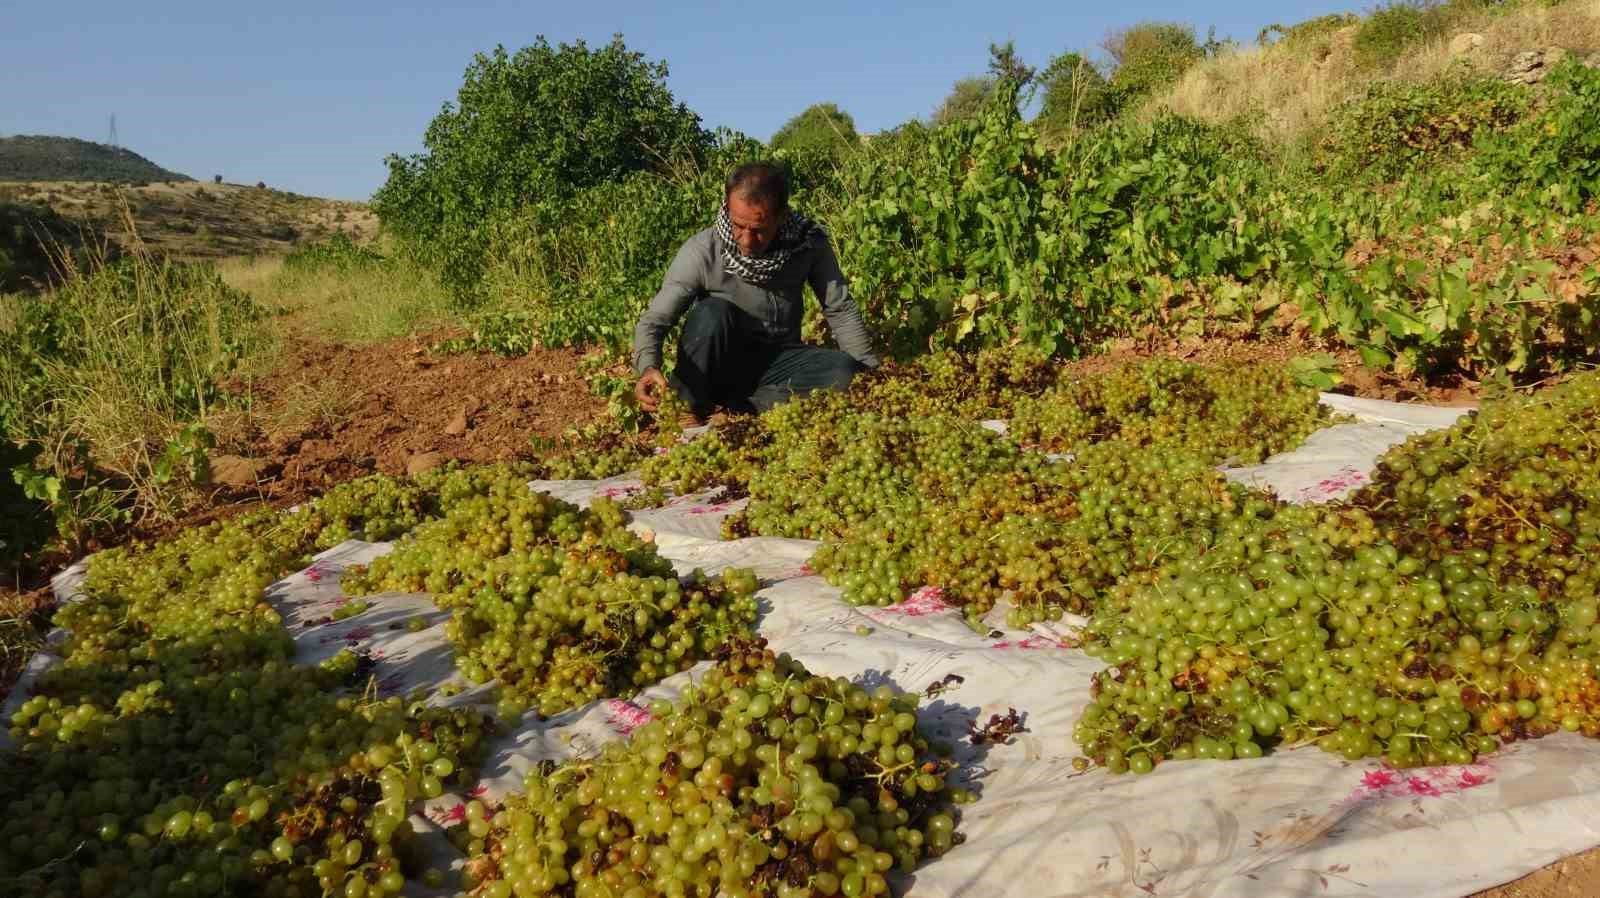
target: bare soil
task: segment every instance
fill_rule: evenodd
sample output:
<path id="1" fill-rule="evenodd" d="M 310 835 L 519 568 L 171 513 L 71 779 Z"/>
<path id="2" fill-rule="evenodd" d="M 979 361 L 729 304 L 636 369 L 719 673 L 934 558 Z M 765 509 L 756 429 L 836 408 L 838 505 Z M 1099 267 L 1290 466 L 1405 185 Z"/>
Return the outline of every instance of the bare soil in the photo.
<path id="1" fill-rule="evenodd" d="M 1590 898 L 1600 894 L 1600 849 L 1594 849 L 1559 861 L 1513 882 L 1477 893 L 1469 898 Z"/>
<path id="2" fill-rule="evenodd" d="M 234 493 L 239 497 L 296 501 L 350 479 L 372 473 L 398 475 L 451 460 L 482 463 L 534 457 L 534 437 L 555 438 L 570 426 L 588 422 L 604 410 L 603 401 L 592 395 L 576 368 L 581 354 L 570 350 L 540 348 L 516 359 L 490 354 L 433 355 L 427 348 L 437 337 L 409 337 L 364 347 L 352 347 L 301 340 L 272 374 L 253 383 L 233 386 L 250 397 L 251 412 L 222 438 L 224 451 L 259 463 L 257 482 Z"/>

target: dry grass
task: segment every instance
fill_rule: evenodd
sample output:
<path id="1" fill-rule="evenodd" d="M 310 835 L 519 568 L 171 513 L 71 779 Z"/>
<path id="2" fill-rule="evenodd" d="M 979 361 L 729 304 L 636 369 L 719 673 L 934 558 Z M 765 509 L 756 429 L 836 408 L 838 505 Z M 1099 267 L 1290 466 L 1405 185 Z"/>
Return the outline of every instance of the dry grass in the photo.
<path id="1" fill-rule="evenodd" d="M 1357 67 L 1351 47 L 1359 26 L 1351 26 L 1295 47 L 1279 42 L 1271 46 L 1241 48 L 1194 66 L 1171 88 L 1148 101 L 1137 113 L 1145 119 L 1166 110 L 1211 123 L 1247 122 L 1257 137 L 1280 148 L 1297 144 L 1323 127 L 1332 108 L 1345 100 L 1361 95 L 1378 75 Z M 1466 13 L 1449 37 L 1471 31 L 1483 35 L 1483 43 L 1465 56 L 1452 57 L 1448 38 L 1425 42 L 1406 51 L 1385 77 L 1415 81 L 1430 79 L 1459 64 L 1484 73 L 1502 72 L 1512 57 L 1525 50 L 1557 46 L 1585 55 L 1600 50 L 1600 0 L 1574 0 L 1552 7 L 1529 3 L 1502 10 L 1484 9 Z"/>
<path id="2" fill-rule="evenodd" d="M 345 268 L 323 267 L 311 270 L 294 269 L 276 257 L 222 259 L 216 266 L 225 281 L 268 307 L 282 312 L 277 329 L 286 340 L 308 335 L 339 344 L 365 345 L 457 323 L 447 293 L 440 285 L 434 273 L 398 257 L 381 265 Z"/>
<path id="3" fill-rule="evenodd" d="M 1465 57 L 1464 62 L 1480 72 L 1503 72 L 1515 55 L 1526 50 L 1556 46 L 1584 56 L 1600 50 L 1600 0 L 1575 0 L 1551 7 L 1531 3 L 1498 13 L 1485 10 L 1474 20 L 1467 20 L 1457 32 L 1475 32 L 1483 35 L 1483 43 Z M 1403 56 L 1396 66 L 1394 77 L 1412 80 L 1425 80 L 1442 74 L 1458 63 L 1458 58 L 1451 55 L 1448 39 L 1428 42 Z"/>
<path id="4" fill-rule="evenodd" d="M 210 272 L 157 257 L 137 247 L 115 267 L 96 256 L 83 268 L 63 257 L 61 286 L 32 300 L 49 310 L 59 335 L 60 352 L 45 357 L 5 358 L 0 366 L 0 400 L 18 412 L 9 423 L 15 435 L 37 444 L 50 471 L 61 477 L 78 471 L 89 461 L 106 479 L 106 486 L 70 492 L 72 507 L 65 512 L 78 541 L 118 516 L 111 504 L 124 499 L 140 519 L 165 518 L 179 511 L 191 493 L 183 476 L 156 463 L 192 420 L 202 420 L 215 409 L 214 398 L 202 387 L 238 353 L 259 344 L 259 323 L 251 306 Z"/>

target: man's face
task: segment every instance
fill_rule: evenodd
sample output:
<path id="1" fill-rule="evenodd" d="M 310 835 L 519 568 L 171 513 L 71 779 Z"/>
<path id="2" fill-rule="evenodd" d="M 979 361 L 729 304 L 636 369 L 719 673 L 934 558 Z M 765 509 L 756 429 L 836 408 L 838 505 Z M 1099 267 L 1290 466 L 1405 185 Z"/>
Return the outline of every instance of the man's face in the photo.
<path id="1" fill-rule="evenodd" d="M 732 235 L 740 250 L 746 256 L 756 257 L 764 253 L 775 238 L 783 219 L 784 212 L 771 209 L 769 204 L 750 201 L 736 194 L 728 197 L 727 203 Z"/>

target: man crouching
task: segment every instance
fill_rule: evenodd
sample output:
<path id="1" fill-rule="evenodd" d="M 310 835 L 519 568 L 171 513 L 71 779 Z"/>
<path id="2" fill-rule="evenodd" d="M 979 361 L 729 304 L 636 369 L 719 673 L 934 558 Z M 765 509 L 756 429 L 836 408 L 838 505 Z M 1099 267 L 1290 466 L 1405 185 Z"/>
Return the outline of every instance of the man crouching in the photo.
<path id="1" fill-rule="evenodd" d="M 701 423 L 720 406 L 735 411 L 765 411 L 793 396 L 819 389 L 844 389 L 858 371 L 879 365 L 869 336 L 823 227 L 788 207 L 788 179 L 776 164 L 757 162 L 738 166 L 726 179 L 724 201 L 714 226 L 693 235 L 679 250 L 660 288 L 639 320 L 633 340 L 633 364 L 639 378 L 634 391 L 642 409 L 654 411 L 669 385 L 689 406 L 690 423 Z M 800 342 L 804 284 L 810 284 L 840 351 L 807 345 Z M 660 372 L 663 337 L 687 310 L 671 384 Z"/>

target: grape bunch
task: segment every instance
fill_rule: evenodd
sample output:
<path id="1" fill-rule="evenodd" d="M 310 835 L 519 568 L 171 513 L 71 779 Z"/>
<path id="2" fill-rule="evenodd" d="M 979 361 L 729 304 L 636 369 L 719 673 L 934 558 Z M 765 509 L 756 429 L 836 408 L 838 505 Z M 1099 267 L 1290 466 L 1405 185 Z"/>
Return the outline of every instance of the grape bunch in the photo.
<path id="1" fill-rule="evenodd" d="M 727 531 L 822 539 L 811 565 L 857 604 L 890 604 L 922 584 L 942 586 L 945 596 L 979 618 L 1002 599 L 1011 600 L 1010 624 L 1015 627 L 1089 609 L 1101 590 L 1129 571 L 1151 565 L 1266 502 L 1229 483 L 1210 466 L 1177 449 L 1138 447 L 1118 441 L 1088 447 L 1072 462 L 1052 462 L 969 422 L 944 417 L 896 418 L 856 410 L 847 396 L 809 400 L 765 417 L 769 440 L 764 461 L 750 480 L 751 505 L 724 523 Z"/>
<path id="2" fill-rule="evenodd" d="M 1035 399 L 1019 402 L 1009 424 L 1012 438 L 1055 452 L 1072 452 L 1092 443 L 1116 440 L 1139 446 L 1160 446 L 1178 449 L 1213 464 L 1249 464 L 1294 447 L 1330 419 L 1316 392 L 1300 386 L 1283 366 L 1252 363 L 1226 363 L 1205 367 L 1170 359 L 1156 359 L 1140 363 L 1125 363 L 1105 373 L 1073 379 Z"/>
<path id="3" fill-rule="evenodd" d="M 917 728 L 916 695 L 896 695 L 887 686 L 868 691 L 843 679 L 814 676 L 786 656 L 775 655 L 762 641 L 736 641 L 724 647 L 716 664 L 674 704 L 657 700 L 649 708 L 652 718 L 624 742 L 608 744 L 597 757 L 546 765 L 527 776 L 525 791 L 497 807 L 471 802 L 456 838 L 470 853 L 465 885 L 487 898 L 546 895 L 689 896 L 887 896 L 886 872 L 911 870 L 924 858 L 941 856 L 960 842 L 952 802 L 968 797 L 944 783 L 952 765 L 934 758 Z"/>
<path id="4" fill-rule="evenodd" d="M 437 495 L 413 482 L 374 477 L 345 486 L 293 513 L 263 511 L 193 529 L 165 542 L 109 550 L 91 560 L 82 600 L 58 611 L 56 622 L 70 631 L 61 663 L 45 672 L 7 725 L 15 748 L 0 755 L 0 803 L 8 812 L 0 829 L 0 881 L 29 895 L 394 895 L 422 870 L 407 819 L 416 800 L 470 781 L 486 725 L 478 711 L 429 709 L 418 701 L 378 695 L 372 661 L 347 651 L 309 669 L 292 665 L 293 645 L 263 593 L 267 585 L 308 560 L 311 550 L 347 533 L 392 527 L 437 505 Z"/>
<path id="5" fill-rule="evenodd" d="M 458 647 L 457 666 L 473 682 L 499 680 L 502 713 L 515 715 L 530 705 L 545 716 L 607 696 L 629 695 L 693 664 L 732 636 L 747 632 L 755 621 L 757 579 L 747 571 L 731 569 L 712 579 L 696 573 L 683 582 L 653 548 L 625 529 L 622 509 L 608 500 L 599 500 L 587 511 L 530 490 L 519 478 L 505 477 L 484 493 L 453 505 L 443 518 L 422 526 L 367 568 L 347 571 L 340 585 L 353 596 L 387 591 L 432 592 L 437 605 L 452 612 L 445 632 Z"/>
<path id="6" fill-rule="evenodd" d="M 1373 483 L 1343 502 L 1316 508 L 1277 507 L 1199 553 L 1119 584 L 1097 610 L 1087 648 L 1108 662 L 1076 733 L 1088 757 L 1113 769 L 1145 770 L 1167 758 L 1252 756 L 1279 743 L 1312 742 L 1351 759 L 1380 756 L 1393 766 L 1466 762 L 1504 742 L 1564 730 L 1600 736 L 1599 632 L 1594 547 L 1600 539 L 1600 451 L 1589 440 L 1600 418 L 1600 376 L 1586 375 L 1535 395 L 1491 402 L 1450 429 L 1407 441 L 1384 456 Z"/>
<path id="7" fill-rule="evenodd" d="M 1056 383 L 1059 369 L 1047 352 L 1021 344 L 1015 347 L 987 348 L 972 354 L 943 350 L 924 355 L 905 365 L 889 364 L 861 375 L 852 384 L 852 402 L 856 407 L 888 416 L 905 417 L 949 416 L 972 421 L 1010 417 L 1018 405 L 1043 394 Z"/>

